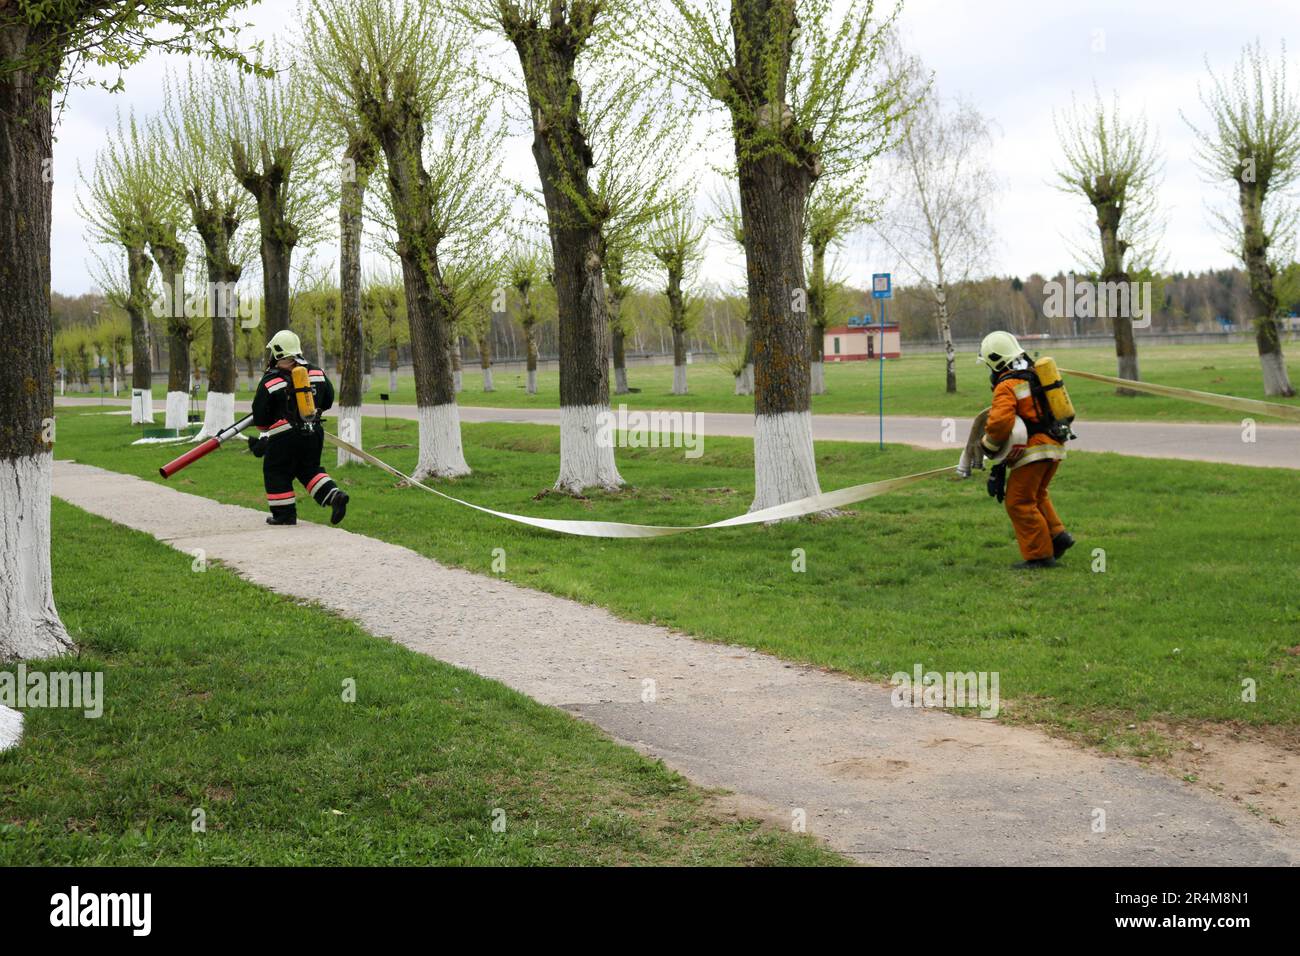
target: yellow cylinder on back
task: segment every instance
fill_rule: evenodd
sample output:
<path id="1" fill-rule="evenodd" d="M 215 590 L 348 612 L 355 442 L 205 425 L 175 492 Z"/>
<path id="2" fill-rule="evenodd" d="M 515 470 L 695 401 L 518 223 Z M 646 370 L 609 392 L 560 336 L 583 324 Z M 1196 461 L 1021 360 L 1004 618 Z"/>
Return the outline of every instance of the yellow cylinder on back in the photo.
<path id="1" fill-rule="evenodd" d="M 1051 357 L 1041 357 L 1034 362 L 1034 370 L 1042 387 L 1046 390 L 1045 394 L 1053 417 L 1058 421 L 1069 423 L 1073 421 L 1076 414 L 1056 363 Z"/>
<path id="2" fill-rule="evenodd" d="M 305 419 L 314 415 L 316 411 L 313 394 L 310 384 L 310 378 L 307 368 L 301 365 L 295 365 L 291 373 L 299 414 Z"/>

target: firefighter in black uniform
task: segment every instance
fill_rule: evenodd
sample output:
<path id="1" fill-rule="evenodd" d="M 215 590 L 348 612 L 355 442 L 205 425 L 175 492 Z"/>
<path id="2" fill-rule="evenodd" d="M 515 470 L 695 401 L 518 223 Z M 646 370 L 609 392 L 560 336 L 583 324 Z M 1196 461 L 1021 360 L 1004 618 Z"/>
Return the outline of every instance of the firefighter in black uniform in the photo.
<path id="1" fill-rule="evenodd" d="M 255 425 L 262 431 L 259 437 L 248 439 L 253 454 L 263 458 L 264 483 L 271 514 L 266 523 L 274 525 L 295 525 L 297 518 L 293 481 L 297 479 L 320 506 L 332 508 L 331 523 L 336 525 L 344 519 L 349 497 L 320 466 L 324 440 L 321 414 L 333 406 L 334 390 L 324 371 L 307 362 L 302 354 L 299 337 L 290 330 L 277 332 L 267 346 L 270 358 L 267 370 L 256 388 L 252 409 Z"/>

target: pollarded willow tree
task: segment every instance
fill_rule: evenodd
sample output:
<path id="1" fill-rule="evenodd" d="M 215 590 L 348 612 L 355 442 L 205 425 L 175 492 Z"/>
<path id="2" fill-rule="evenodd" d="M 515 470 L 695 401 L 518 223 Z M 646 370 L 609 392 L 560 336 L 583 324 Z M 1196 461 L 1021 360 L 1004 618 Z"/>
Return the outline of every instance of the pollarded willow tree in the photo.
<path id="1" fill-rule="evenodd" d="M 52 473 L 53 412 L 52 325 L 50 313 L 50 246 L 53 139 L 53 99 L 72 81 L 77 65 L 88 59 L 124 69 L 153 49 L 187 52 L 200 50 L 217 57 L 235 58 L 228 15 L 246 0 L 191 0 L 183 4 L 146 0 L 125 4 L 100 4 L 71 0 L 27 0 L 0 5 L 0 286 L 0 501 L 5 502 L 5 520 L 0 525 L 0 660 L 46 657 L 68 650 L 72 645 L 53 602 L 50 567 L 50 493 Z"/>
<path id="2" fill-rule="evenodd" d="M 489 123 L 486 102 L 478 87 L 465 31 L 426 0 L 407 0 L 394 4 L 373 0 L 352 4 L 339 0 L 319 6 L 320 43 L 329 47 L 323 79 L 352 105 L 364 131 L 380 146 L 386 164 L 388 189 L 379 196 L 371 217 L 391 229 L 392 238 L 383 238 L 401 263 L 415 375 L 420 437 L 416 477 L 453 477 L 470 473 L 463 454 L 450 351 L 452 332 L 452 291 L 443 277 L 448 259 L 480 251 L 504 217 L 505 205 L 500 183 L 500 131 Z"/>
<path id="3" fill-rule="evenodd" d="M 409 336 L 402 279 L 395 271 L 385 271 L 374 278 L 367 288 L 366 293 L 382 325 L 380 336 L 385 344 L 389 363 L 388 381 L 390 397 L 397 392 L 400 346 L 409 343 Z"/>
<path id="4" fill-rule="evenodd" d="M 308 250 L 324 237 L 328 223 L 325 213 L 330 194 L 324 186 L 331 163 L 318 127 L 324 121 L 322 104 L 318 102 L 303 70 L 290 70 L 266 76 L 216 67 L 208 73 L 209 93 L 217 98 L 219 134 L 226 142 L 226 158 L 232 175 L 250 195 L 256 207 L 263 288 L 262 319 L 268 339 L 277 332 L 289 328 L 289 302 L 294 250 Z"/>
<path id="5" fill-rule="evenodd" d="M 1142 115 L 1126 116 L 1121 113 L 1117 95 L 1109 110 L 1098 92 L 1090 109 L 1075 102 L 1067 115 L 1056 122 L 1057 134 L 1063 145 L 1063 165 L 1058 171 L 1059 189 L 1086 199 L 1094 214 L 1099 244 L 1086 260 L 1104 284 L 1130 282 L 1130 273 L 1152 266 L 1162 230 L 1156 195 L 1161 169 L 1159 140 Z M 1137 381 L 1140 377 L 1137 350 L 1132 324 L 1135 313 L 1132 296 L 1113 297 L 1120 307 L 1111 316 L 1119 377 Z M 1116 394 L 1134 396 L 1136 391 L 1118 387 Z M 1099 303 L 1113 298 L 1097 296 Z"/>
<path id="6" fill-rule="evenodd" d="M 208 438 L 234 423 L 237 382 L 236 329 L 261 337 L 259 352 L 266 339 L 249 308 L 241 307 L 238 285 L 252 253 L 253 231 L 240 228 L 256 214 L 251 196 L 235 178 L 229 162 L 229 142 L 221 132 L 224 119 L 208 84 L 210 72 L 189 70 L 183 79 L 165 83 L 165 99 L 161 122 L 155 127 L 156 155 L 162 167 L 159 186 L 183 203 L 203 249 L 207 295 L 194 297 L 209 325 L 211 339 L 204 421 L 198 439 Z"/>
<path id="7" fill-rule="evenodd" d="M 153 315 L 163 323 L 168 336 L 168 384 L 166 396 L 165 428 L 181 429 L 187 426 L 191 381 L 191 351 L 195 336 L 201 329 L 185 277 L 190 254 L 186 241 L 187 223 L 186 209 L 180 191 L 170 177 L 174 168 L 167 156 L 168 150 L 161 123 L 152 120 L 147 127 L 146 166 L 148 173 L 142 206 L 149 251 L 158 270 L 160 291 L 153 304 Z"/>
<path id="8" fill-rule="evenodd" d="M 602 134 L 593 140 L 594 190 L 600 205 L 608 210 L 602 226 L 603 261 L 615 394 L 627 394 L 626 338 L 631 322 L 624 307 L 636 281 L 649 275 L 653 261 L 647 241 L 650 225 L 680 201 L 683 189 L 678 185 L 680 158 L 688 152 L 689 124 L 664 104 L 671 102 L 670 93 L 654 76 L 624 71 L 618 84 L 595 84 L 584 106 L 587 114 L 599 117 Z"/>
<path id="9" fill-rule="evenodd" d="M 152 182 L 147 145 L 133 116 L 124 126 L 119 116 L 116 128 L 96 155 L 90 175 L 79 170 L 80 184 L 77 197 L 77 207 L 93 241 L 115 248 L 126 257 L 125 282 L 113 282 L 120 305 L 128 314 L 132 330 L 132 424 L 153 423 L 150 313 L 154 297 L 151 290 L 153 264 L 148 253 L 150 226 L 146 213 Z M 118 272 L 104 263 L 105 279 Z"/>
<path id="10" fill-rule="evenodd" d="M 1216 211 L 1215 218 L 1249 275 L 1251 309 L 1266 396 L 1295 396 L 1296 392 L 1289 377 L 1279 335 L 1277 282 L 1280 269 L 1288 263 L 1286 253 L 1293 252 L 1300 212 L 1293 190 L 1300 177 L 1300 108 L 1296 92 L 1287 79 L 1285 46 L 1276 65 L 1270 63 L 1258 41 L 1245 49 L 1228 77 L 1220 76 L 1207 66 L 1210 76 L 1209 86 L 1200 90 L 1200 99 L 1210 118 L 1208 126 L 1201 127 L 1184 118 L 1198 139 L 1197 158 L 1207 180 L 1234 185 L 1239 213 L 1235 216 Z"/>
<path id="11" fill-rule="evenodd" d="M 591 175 L 596 153 L 592 143 L 603 134 L 612 118 L 620 117 L 642 79 L 617 49 L 624 30 L 635 29 L 631 16 L 637 6 L 630 0 L 455 0 L 462 15 L 474 28 L 506 39 L 514 49 L 519 67 L 515 80 L 500 78 L 502 88 L 509 89 L 515 102 L 526 103 L 533 135 L 532 148 L 541 184 L 552 247 L 553 279 L 557 297 L 561 419 L 561 461 L 555 488 L 575 494 L 593 486 L 612 490 L 622 485 L 612 446 L 602 440 L 602 422 L 609 412 L 609 349 L 608 304 L 604 281 L 604 226 L 612 212 L 608 200 L 593 186 Z M 596 111 L 584 107 L 583 92 L 597 86 L 602 90 Z"/>
<path id="12" fill-rule="evenodd" d="M 937 329 L 944 344 L 946 360 L 945 389 L 948 394 L 957 392 L 956 360 L 950 318 L 952 288 L 961 286 L 984 261 L 993 236 L 988 211 L 998 183 L 987 160 L 993 143 L 989 122 L 974 106 L 963 101 L 945 101 L 932 91 L 925 95 L 931 79 L 919 59 L 898 50 L 891 63 L 896 81 L 908 88 L 907 98 L 920 104 L 909 118 L 899 144 L 890 154 L 886 182 L 892 185 L 881 219 L 875 224 L 876 233 L 895 253 L 903 265 L 932 300 Z"/>
<path id="13" fill-rule="evenodd" d="M 833 249 L 842 246 L 854 229 L 867 219 L 854 188 L 838 187 L 824 178 L 814 185 L 806 210 L 805 239 L 811 255 L 808 282 L 808 303 L 810 323 L 810 393 L 816 395 L 825 393 L 824 348 L 826 327 L 840 312 L 833 305 L 842 299 L 842 287 L 834 277 L 833 263 L 828 267 L 827 256 Z"/>
<path id="14" fill-rule="evenodd" d="M 894 128 L 906 111 L 895 86 L 879 70 L 880 55 L 895 15 L 876 19 L 873 0 L 671 0 L 655 26 L 651 54 L 666 75 L 679 81 L 701 106 L 721 105 L 730 122 L 742 221 L 755 360 L 755 510 L 819 493 L 812 437 L 806 279 L 802 252 L 807 205 L 814 185 L 823 175 L 835 181 L 859 171 L 893 143 Z"/>
<path id="15" fill-rule="evenodd" d="M 713 197 L 713 224 L 725 241 L 743 254 L 745 249 L 744 230 L 738 196 L 729 189 Z M 747 303 L 743 310 L 742 320 L 746 329 L 743 348 L 733 369 L 734 379 L 734 395 L 754 395 L 754 350 L 753 331 Z M 744 289 L 733 289 L 730 294 L 743 296 L 747 297 Z"/>
<path id="16" fill-rule="evenodd" d="M 672 333 L 674 368 L 672 394 L 688 394 L 686 362 L 688 317 L 691 311 L 685 287 L 693 283 L 703 258 L 704 225 L 696 220 L 684 199 L 661 214 L 652 225 L 648 239 L 649 251 L 659 264 L 665 276 L 664 292 L 667 302 L 667 323 Z"/>
<path id="17" fill-rule="evenodd" d="M 341 438 L 363 448 L 361 408 L 366 360 L 363 332 L 361 258 L 366 190 L 380 158 L 381 150 L 359 115 L 350 87 L 341 87 L 336 81 L 349 66 L 338 60 L 340 49 L 320 18 L 330 15 L 330 7 L 313 6 L 300 16 L 304 24 L 301 61 L 327 127 L 326 138 L 335 145 L 339 157 L 336 195 L 338 204 L 341 342 L 338 425 Z M 340 447 L 337 460 L 339 465 L 365 462 Z"/>
<path id="18" fill-rule="evenodd" d="M 518 238 L 507 252 L 504 264 L 504 270 L 508 284 L 517 297 L 519 321 L 524 332 L 526 355 L 526 392 L 531 395 L 537 392 L 537 374 L 538 360 L 537 327 L 539 316 L 535 304 L 536 291 L 545 278 L 549 267 L 549 257 L 540 245 L 525 238 Z"/>

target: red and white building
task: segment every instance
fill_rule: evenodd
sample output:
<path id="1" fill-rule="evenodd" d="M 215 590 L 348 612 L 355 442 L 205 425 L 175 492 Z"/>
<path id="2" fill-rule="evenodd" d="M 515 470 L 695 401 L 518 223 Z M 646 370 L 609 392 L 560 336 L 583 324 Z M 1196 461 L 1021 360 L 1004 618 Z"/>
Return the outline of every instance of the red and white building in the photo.
<path id="1" fill-rule="evenodd" d="M 826 328 L 824 338 L 824 361 L 831 362 L 877 359 L 882 356 L 887 359 L 901 358 L 901 335 L 897 324 L 887 322 L 883 325 L 856 324 L 851 321 L 849 325 Z"/>

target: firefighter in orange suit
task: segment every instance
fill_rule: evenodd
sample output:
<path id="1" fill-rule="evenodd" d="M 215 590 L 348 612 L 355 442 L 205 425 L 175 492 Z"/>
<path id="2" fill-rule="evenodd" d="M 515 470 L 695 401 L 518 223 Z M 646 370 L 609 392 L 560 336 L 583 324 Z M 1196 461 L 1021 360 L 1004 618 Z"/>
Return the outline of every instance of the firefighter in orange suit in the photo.
<path id="1" fill-rule="evenodd" d="M 979 358 L 990 369 L 993 397 L 981 443 L 983 452 L 996 463 L 990 479 L 990 494 L 1004 500 L 1023 560 L 1013 568 L 1033 569 L 1054 567 L 1061 556 L 1075 543 L 1054 507 L 1048 489 L 1066 452 L 1063 443 L 1070 435 L 1069 424 L 1055 421 L 1045 400 L 1038 376 L 1015 337 L 1007 332 L 995 332 L 983 338 Z"/>

